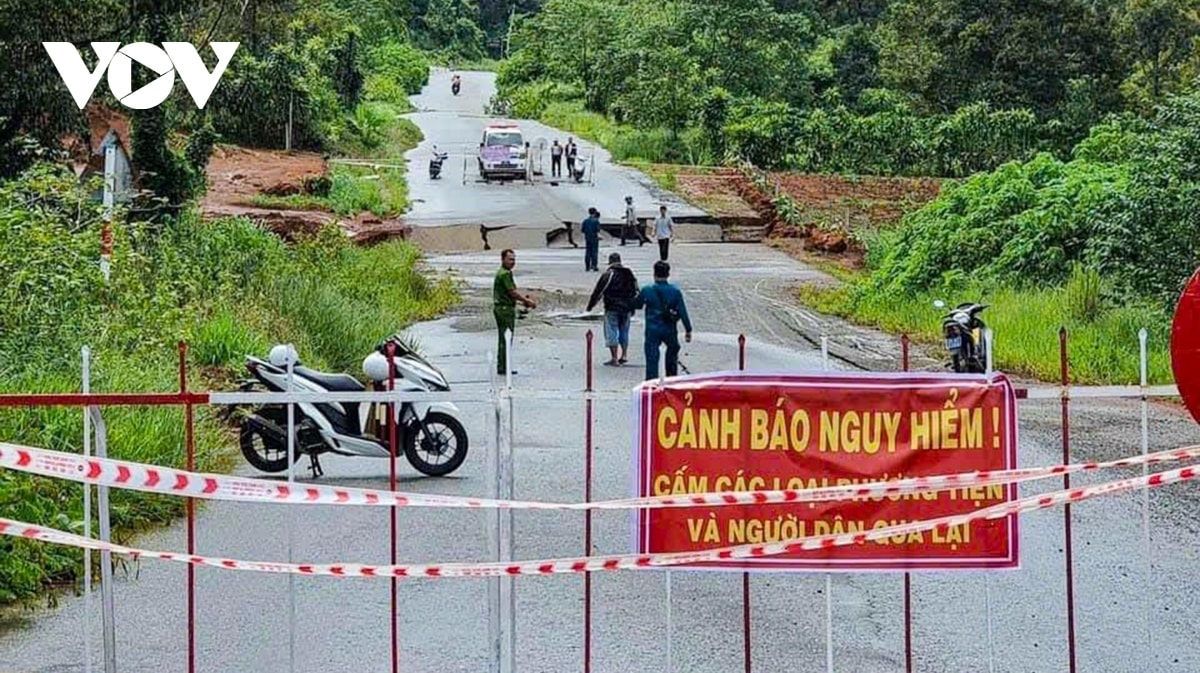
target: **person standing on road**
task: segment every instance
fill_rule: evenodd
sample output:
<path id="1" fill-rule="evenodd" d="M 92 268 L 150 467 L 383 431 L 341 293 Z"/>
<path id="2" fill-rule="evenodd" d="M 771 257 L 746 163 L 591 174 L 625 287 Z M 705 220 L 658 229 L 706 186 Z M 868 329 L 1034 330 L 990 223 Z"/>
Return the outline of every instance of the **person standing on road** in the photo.
<path id="1" fill-rule="evenodd" d="M 636 278 L 632 271 L 622 265 L 619 253 L 613 252 L 608 256 L 609 268 L 600 277 L 590 298 L 587 308 L 589 312 L 603 299 L 604 311 L 604 333 L 606 345 L 610 351 L 611 359 L 603 364 L 607 366 L 620 366 L 628 363 L 628 346 L 630 326 L 636 300 L 639 294 Z"/>
<path id="2" fill-rule="evenodd" d="M 519 302 L 530 309 L 536 309 L 536 303 L 529 297 L 520 293 L 517 289 L 513 273 L 516 262 L 515 252 L 511 249 L 505 249 L 501 255 L 502 266 L 495 275 L 493 287 L 493 311 L 498 331 L 498 344 L 496 370 L 498 375 L 505 376 L 508 363 L 506 332 L 515 332 L 516 316 L 516 304 Z"/>
<path id="3" fill-rule="evenodd" d="M 588 210 L 589 217 L 582 222 L 581 228 L 585 238 L 585 271 L 598 271 L 599 238 L 601 229 L 600 222 L 600 214 L 596 208 L 592 207 Z"/>
<path id="4" fill-rule="evenodd" d="M 565 149 L 568 176 L 574 179 L 576 175 L 575 163 L 576 163 L 578 149 L 572 137 L 568 139 Z"/>
<path id="5" fill-rule="evenodd" d="M 555 139 L 551 147 L 552 173 L 552 177 L 561 177 L 562 161 L 564 149 L 557 139 Z"/>
<path id="6" fill-rule="evenodd" d="M 659 359 L 661 346 L 666 345 L 666 359 L 665 364 L 666 376 L 671 377 L 678 375 L 678 357 L 681 347 L 678 336 L 678 324 L 681 320 L 685 329 L 685 339 L 689 344 L 692 340 L 692 326 L 682 292 L 675 286 L 669 283 L 670 265 L 664 261 L 654 263 L 654 284 L 642 287 L 634 305 L 635 310 L 644 308 L 646 322 L 644 352 L 646 359 L 646 381 L 659 378 Z"/>
<path id="7" fill-rule="evenodd" d="M 660 252 L 660 261 L 668 262 L 670 241 L 673 237 L 674 229 L 674 224 L 673 220 L 667 213 L 667 206 L 660 206 L 660 213 L 658 218 L 654 221 L 655 234 L 658 244 Z"/>
<path id="8" fill-rule="evenodd" d="M 625 201 L 626 205 L 625 210 L 624 220 L 622 228 L 621 245 L 625 245 L 626 238 L 639 238 L 639 247 L 645 244 L 647 240 L 644 233 L 641 228 L 637 218 L 632 196 L 626 196 Z"/>

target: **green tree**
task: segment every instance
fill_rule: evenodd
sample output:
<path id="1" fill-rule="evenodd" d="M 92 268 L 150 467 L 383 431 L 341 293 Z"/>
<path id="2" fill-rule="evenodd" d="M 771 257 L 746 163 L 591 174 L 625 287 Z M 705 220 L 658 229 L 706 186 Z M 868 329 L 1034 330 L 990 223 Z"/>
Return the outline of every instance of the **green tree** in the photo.
<path id="1" fill-rule="evenodd" d="M 873 39 L 873 32 L 865 23 L 857 23 L 839 30 L 839 40 L 832 56 L 832 74 L 843 100 L 849 105 L 857 107 L 860 94 L 867 89 L 876 88 L 879 84 L 878 63 L 879 53 Z"/>
<path id="2" fill-rule="evenodd" d="M 1145 108 L 1160 103 L 1165 94 L 1179 87 L 1182 66 L 1192 54 L 1197 37 L 1200 33 L 1200 4 L 1193 0 L 1126 0 L 1120 19 L 1119 33 L 1133 63 L 1133 71 L 1126 83 L 1126 89 L 1135 100 Z"/>
<path id="3" fill-rule="evenodd" d="M 485 36 L 479 25 L 479 8 L 475 0 L 429 0 L 427 8 L 421 18 L 423 40 L 429 48 L 463 58 L 470 59 L 482 58 L 484 54 Z"/>
<path id="4" fill-rule="evenodd" d="M 1028 107 L 1044 118 L 1056 116 L 1064 103 L 1070 80 L 1089 76 L 1110 86 L 1121 79 L 1119 52 L 1108 13 L 1089 0 L 996 0 L 988 3 L 971 0 L 904 0 L 891 7 L 879 34 L 882 73 L 885 83 L 919 95 L 934 109 L 947 113 L 972 102 L 987 102 L 1000 108 Z"/>
<path id="5" fill-rule="evenodd" d="M 801 60 L 804 48 L 811 46 L 810 36 L 801 31 L 807 26 L 795 16 L 788 20 L 776 13 L 769 0 L 725 0 L 721 2 L 700 2 L 684 3 L 687 9 L 685 20 L 692 30 L 691 52 L 698 63 L 703 65 L 706 87 L 720 86 L 737 95 L 768 96 L 777 91 L 783 80 L 783 71 Z"/>
<path id="6" fill-rule="evenodd" d="M 94 57 L 87 45 L 90 41 L 117 40 L 125 19 L 124 4 L 114 0 L 81 2 L 69 0 L 51 0 L 44 2 L 0 2 L 0 80 L 5 84 L 0 89 L 0 178 L 12 177 L 26 168 L 30 162 L 48 150 L 57 149 L 61 137 L 67 134 L 87 138 L 83 117 L 42 45 L 42 41 L 66 41 L 81 46 L 84 58 L 92 66 Z M 97 89 L 97 96 L 105 90 L 102 83 Z"/>

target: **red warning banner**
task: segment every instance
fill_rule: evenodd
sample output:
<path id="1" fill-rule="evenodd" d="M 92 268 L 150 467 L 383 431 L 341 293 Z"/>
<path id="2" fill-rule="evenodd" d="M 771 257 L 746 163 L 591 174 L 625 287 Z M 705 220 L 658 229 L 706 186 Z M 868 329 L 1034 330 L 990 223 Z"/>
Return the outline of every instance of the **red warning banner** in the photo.
<path id="1" fill-rule="evenodd" d="M 1015 468 L 1017 439 L 1015 392 L 1004 375 L 868 374 L 814 375 L 721 374 L 647 383 L 635 392 L 638 412 L 637 453 L 638 497 L 703 493 L 798 489 L 892 481 L 907 478 Z M 815 535 L 858 533 L 918 521 L 968 513 L 1017 499 L 1016 484 L 963 487 L 945 491 L 857 498 L 852 501 L 749 505 L 719 508 L 661 509 L 637 513 L 637 549 L 647 555 L 773 542 Z M 691 566 L 711 569 L 827 571 L 1012 568 L 1018 567 L 1018 526 L 1015 516 L 907 534 L 860 544 L 766 558 L 741 559 Z"/>

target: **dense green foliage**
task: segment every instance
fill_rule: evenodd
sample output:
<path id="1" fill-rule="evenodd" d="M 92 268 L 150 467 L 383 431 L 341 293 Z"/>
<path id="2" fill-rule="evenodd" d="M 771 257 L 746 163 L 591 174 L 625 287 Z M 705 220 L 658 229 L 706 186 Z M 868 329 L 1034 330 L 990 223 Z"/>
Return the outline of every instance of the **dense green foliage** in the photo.
<path id="1" fill-rule="evenodd" d="M 176 342 L 189 340 L 191 362 L 219 380 L 237 374 L 245 354 L 262 354 L 271 343 L 293 341 L 307 364 L 355 372 L 364 354 L 385 335 L 444 310 L 454 299 L 454 290 L 446 282 L 430 282 L 417 270 L 418 251 L 399 241 L 363 250 L 350 245 L 338 229 L 291 247 L 243 219 L 201 223 L 188 213 L 169 226 L 116 222 L 112 280 L 105 285 L 98 270 L 100 211 L 69 175 L 42 164 L 20 179 L 0 184 L 0 327 L 0 391 L 15 392 L 79 390 L 79 349 L 86 344 L 93 350 L 93 389 L 108 391 L 157 391 L 177 389 Z M 164 465 L 182 463 L 182 413 L 177 409 L 106 411 L 112 456 Z M 81 488 L 54 480 L 30 479 L 5 471 L 0 474 L 0 516 L 76 530 L 81 526 Z M 0 602 L 31 595 L 46 583 L 71 579 L 79 570 L 79 556 L 66 548 L 0 539 Z M 6 410 L 0 414 L 0 436 L 9 441 L 63 450 L 80 450 L 83 428 L 77 409 Z M 120 491 L 113 493 L 114 522 L 120 539 L 142 525 L 168 521 L 181 512 L 182 501 Z M 203 409 L 197 438 L 201 469 L 217 469 L 229 456 L 227 426 Z"/>
<path id="2" fill-rule="evenodd" d="M 1075 150 L 1077 158 L 1065 163 L 1044 154 L 1027 163 L 1013 163 L 946 188 L 940 198 L 907 218 L 898 230 L 884 237 L 873 252 L 878 261 L 873 283 L 879 292 L 899 292 L 953 285 L 965 277 L 1007 284 L 1045 285 L 1063 283 L 1077 262 L 1102 274 L 1110 291 L 1121 297 L 1144 297 L 1170 303 L 1200 258 L 1200 115 L 1200 93 L 1170 99 L 1151 121 L 1102 124 Z"/>
<path id="3" fill-rule="evenodd" d="M 421 16 L 409 16 L 410 3 L 390 0 L 250 0 L 240 4 L 240 13 L 218 0 L 120 3 L 109 0 L 40 3 L 18 0 L 19 7 L 0 12 L 0 47 L 5 53 L 0 72 L 11 85 L 0 91 L 0 178 L 14 176 L 37 160 L 55 155 L 65 134 L 87 138 L 84 113 L 77 108 L 39 42 L 67 40 L 81 46 L 88 59 L 87 42 L 101 40 L 162 42 L 177 39 L 200 45 L 202 55 L 212 58 L 204 46 L 209 40 L 236 41 L 242 43 L 204 111 L 197 110 L 183 86 L 178 85 L 166 104 L 147 110 L 130 111 L 133 138 L 128 139 L 146 198 L 138 205 L 145 214 L 178 215 L 204 187 L 203 170 L 213 143 L 220 140 L 256 147 L 283 148 L 290 120 L 294 148 L 335 150 L 357 139 L 364 103 L 378 102 L 407 107 L 407 95 L 418 92 L 428 76 L 428 58 L 412 45 L 407 27 Z M 92 99 L 121 111 L 101 82 Z M 137 69 L 135 89 L 148 77 L 148 71 Z"/>
<path id="4" fill-rule="evenodd" d="M 1048 379 L 1055 377 L 1058 359 L 1053 332 L 1062 324 L 1074 334 L 1071 350 L 1074 376 L 1081 381 L 1133 383 L 1138 376 L 1137 330 L 1150 330 L 1153 380 L 1170 381 L 1168 346 L 1169 313 L 1182 285 L 1200 261 L 1200 92 L 1169 99 L 1150 120 L 1119 120 L 1096 126 L 1067 163 L 1045 154 L 1023 163 L 1015 162 L 944 188 L 941 197 L 906 217 L 897 229 L 883 233 L 870 245 L 867 274 L 834 291 L 808 290 L 804 299 L 818 308 L 882 327 L 937 338 L 940 312 L 930 308 L 934 299 L 982 301 L 991 305 L 987 318 L 998 334 L 997 363 L 1003 368 Z"/>
<path id="5" fill-rule="evenodd" d="M 394 3 L 378 0 L 304 0 L 291 3 L 258 3 L 264 5 L 253 25 L 242 25 L 237 31 L 254 37 L 236 55 L 209 106 L 217 130 L 227 140 L 248 146 L 283 147 L 290 118 L 293 146 L 303 149 L 336 149 L 347 136 L 356 132 L 355 121 L 371 112 L 360 107 L 364 102 L 378 102 L 407 107 L 407 96 L 420 91 L 428 76 L 429 60 L 408 41 L 404 24 L 393 22 Z M 268 14 L 264 11 L 272 4 L 283 5 Z"/>
<path id="6" fill-rule="evenodd" d="M 819 171 L 962 177 L 1046 151 L 1066 160 L 1073 145 L 1107 114 L 1124 111 L 1147 112 L 1170 92 L 1182 90 L 1197 71 L 1198 10 L 1196 0 L 1007 0 L 990 4 L 961 0 L 873 0 L 853 3 L 746 0 L 707 2 L 696 0 L 547 0 L 540 12 L 520 24 L 513 39 L 514 53 L 499 72 L 500 93 L 518 114 L 542 116 L 564 104 L 612 118 L 623 131 L 665 135 L 661 151 L 647 160 L 718 163 L 736 154 L 766 167 Z"/>

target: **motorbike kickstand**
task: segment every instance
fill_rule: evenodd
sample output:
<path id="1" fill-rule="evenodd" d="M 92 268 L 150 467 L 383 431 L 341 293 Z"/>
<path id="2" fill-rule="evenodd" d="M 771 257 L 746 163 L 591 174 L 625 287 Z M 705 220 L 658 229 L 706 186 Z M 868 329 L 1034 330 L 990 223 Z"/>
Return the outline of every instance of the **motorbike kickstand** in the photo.
<path id="1" fill-rule="evenodd" d="M 309 454 L 310 460 L 310 468 L 312 480 L 323 476 L 323 469 L 320 464 L 318 454 L 314 453 Z"/>

